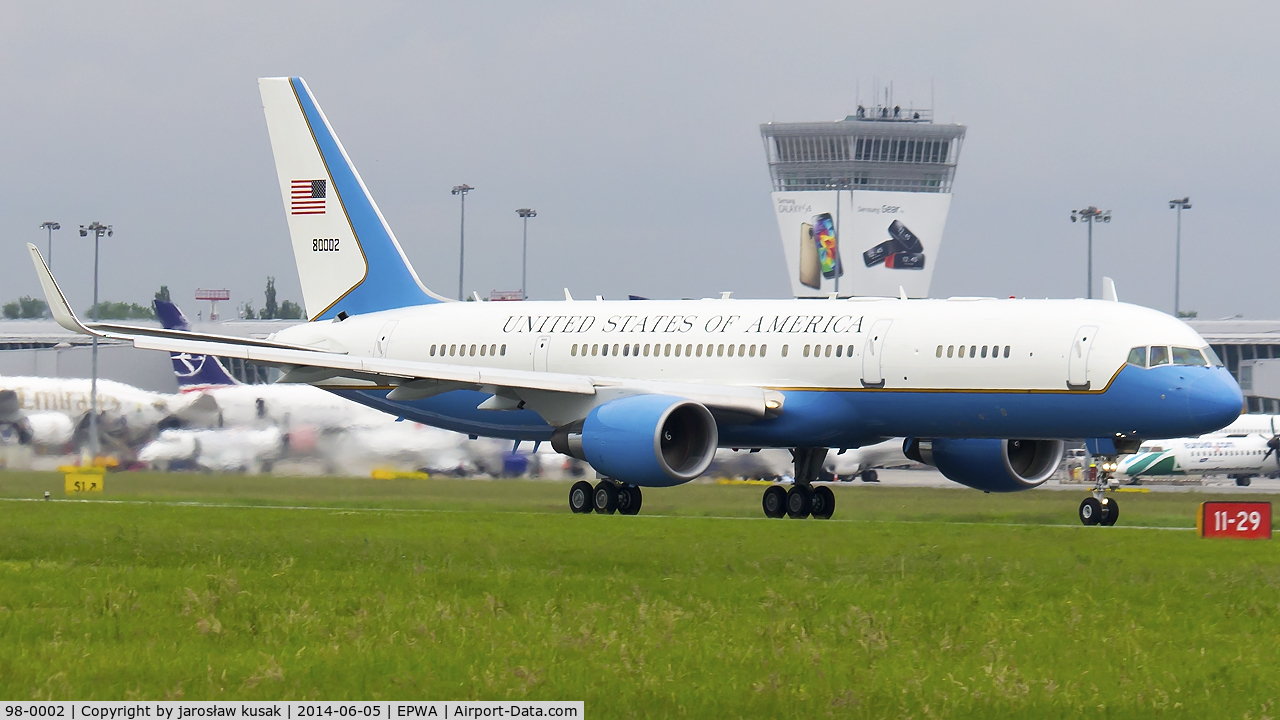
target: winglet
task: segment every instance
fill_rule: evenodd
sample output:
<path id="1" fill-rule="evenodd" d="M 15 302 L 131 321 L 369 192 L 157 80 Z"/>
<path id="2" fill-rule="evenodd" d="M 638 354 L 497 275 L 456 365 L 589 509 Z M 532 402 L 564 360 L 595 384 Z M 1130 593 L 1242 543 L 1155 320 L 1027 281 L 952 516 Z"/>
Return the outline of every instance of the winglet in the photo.
<path id="1" fill-rule="evenodd" d="M 904 300 L 908 299 L 907 293 L 905 291 L 904 286 L 900 285 L 899 290 L 899 299 Z"/>
<path id="2" fill-rule="evenodd" d="M 101 335 L 85 326 L 76 316 L 56 282 L 35 245 L 28 243 L 28 247 L 48 305 L 54 318 L 63 328 L 76 333 L 90 335 Z"/>
<path id="3" fill-rule="evenodd" d="M 573 297 L 572 297 L 568 288 L 566 288 L 568 287 L 564 288 L 564 292 L 565 300 L 568 301 L 573 301 Z"/>
<path id="4" fill-rule="evenodd" d="M 1107 301 L 1118 302 L 1118 298 L 1114 281 L 1109 277 L 1103 277 L 1103 299 Z"/>

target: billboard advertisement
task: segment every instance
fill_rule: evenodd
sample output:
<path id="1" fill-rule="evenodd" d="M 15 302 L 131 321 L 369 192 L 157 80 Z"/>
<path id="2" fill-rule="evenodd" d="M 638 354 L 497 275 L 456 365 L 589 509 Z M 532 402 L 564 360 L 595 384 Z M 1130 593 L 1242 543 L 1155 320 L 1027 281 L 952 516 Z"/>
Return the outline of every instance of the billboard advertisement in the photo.
<path id="1" fill-rule="evenodd" d="M 936 193 L 832 190 L 821 191 L 773 192 L 772 197 L 794 297 L 826 297 L 838 292 L 840 296 L 898 296 L 900 287 L 912 298 L 927 297 L 951 198 L 950 193 Z"/>

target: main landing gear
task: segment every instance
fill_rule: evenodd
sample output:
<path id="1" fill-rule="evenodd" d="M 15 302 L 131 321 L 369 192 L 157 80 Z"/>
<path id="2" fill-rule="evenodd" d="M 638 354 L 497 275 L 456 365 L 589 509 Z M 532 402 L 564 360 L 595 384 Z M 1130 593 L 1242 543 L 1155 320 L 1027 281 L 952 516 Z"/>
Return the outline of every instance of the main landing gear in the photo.
<path id="1" fill-rule="evenodd" d="M 577 481 L 571 488 L 569 496 L 569 504 L 571 511 L 577 514 L 587 514 L 593 512 L 600 514 L 638 515 L 642 504 L 642 493 L 638 486 L 619 483 L 610 479 L 603 479 L 593 487 L 588 481 Z"/>
<path id="2" fill-rule="evenodd" d="M 1114 468 L 1115 464 L 1113 459 L 1110 463 L 1105 461 L 1098 466 L 1092 491 L 1090 497 L 1084 499 L 1079 506 L 1078 514 L 1082 524 L 1089 526 L 1094 525 L 1111 526 L 1115 524 L 1119 516 L 1119 509 L 1117 501 L 1113 498 L 1104 496 L 1110 484 L 1111 471 L 1105 468 Z"/>
<path id="3" fill-rule="evenodd" d="M 829 520 L 835 509 L 835 496 L 828 486 L 813 487 L 812 483 L 820 473 L 829 448 L 797 448 L 792 451 L 795 464 L 795 483 L 789 490 L 780 485 L 773 485 L 765 490 L 762 505 L 765 515 L 771 518 L 789 517 L 795 519 L 810 517 Z"/>

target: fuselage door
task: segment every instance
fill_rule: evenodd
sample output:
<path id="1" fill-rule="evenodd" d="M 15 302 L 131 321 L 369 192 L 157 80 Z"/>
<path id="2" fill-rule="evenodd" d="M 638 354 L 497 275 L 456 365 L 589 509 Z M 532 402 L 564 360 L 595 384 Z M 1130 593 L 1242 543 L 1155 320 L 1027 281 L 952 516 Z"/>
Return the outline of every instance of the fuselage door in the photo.
<path id="1" fill-rule="evenodd" d="M 869 388 L 882 388 L 885 384 L 882 365 L 882 354 L 885 338 L 892 322 L 888 319 L 880 319 L 874 323 L 866 339 L 863 350 L 862 363 L 862 386 Z"/>
<path id="2" fill-rule="evenodd" d="M 390 344 L 391 338 L 398 321 L 392 320 L 385 322 L 379 333 L 374 345 L 374 357 L 385 358 Z"/>
<path id="3" fill-rule="evenodd" d="M 1068 374 L 1067 385 L 1069 390 L 1090 390 L 1090 383 L 1087 375 L 1089 354 L 1094 341 L 1097 330 L 1097 326 L 1085 326 L 1078 329 L 1070 349 L 1068 357 Z"/>
<path id="4" fill-rule="evenodd" d="M 549 336 L 543 336 L 538 338 L 533 360 L 533 370 L 544 372 L 548 370 L 548 361 L 550 340 Z"/>

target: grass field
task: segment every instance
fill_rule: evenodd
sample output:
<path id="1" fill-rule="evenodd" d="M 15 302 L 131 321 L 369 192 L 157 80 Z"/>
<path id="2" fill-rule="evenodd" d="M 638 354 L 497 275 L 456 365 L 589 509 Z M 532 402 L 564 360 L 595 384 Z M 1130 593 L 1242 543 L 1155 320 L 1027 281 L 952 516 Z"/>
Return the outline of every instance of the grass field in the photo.
<path id="1" fill-rule="evenodd" d="M 567 484 L 513 481 L 297 479 L 129 474 L 107 476 L 107 503 L 0 501 L 0 697 L 8 699 L 383 699 L 583 699 L 591 717 L 1015 717 L 1275 717 L 1280 693 L 1280 552 L 1271 541 L 1207 541 L 1184 529 L 1080 528 L 1074 514 L 1082 493 L 1038 491 L 1006 496 L 958 490 L 839 487 L 836 521 L 758 520 L 760 488 L 699 485 L 646 492 L 642 517 L 571 516 L 566 507 Z M 1121 495 L 1121 525 L 1189 529 L 1202 494 Z M 0 498 L 62 497 L 60 475 L 0 472 Z"/>

